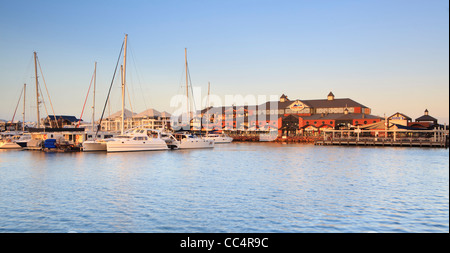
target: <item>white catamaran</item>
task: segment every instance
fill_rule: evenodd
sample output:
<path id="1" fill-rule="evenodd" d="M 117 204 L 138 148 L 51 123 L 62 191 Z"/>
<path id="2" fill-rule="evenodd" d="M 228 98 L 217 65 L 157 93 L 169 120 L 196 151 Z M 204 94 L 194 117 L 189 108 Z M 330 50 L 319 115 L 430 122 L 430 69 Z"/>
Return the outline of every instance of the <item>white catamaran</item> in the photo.
<path id="1" fill-rule="evenodd" d="M 146 151 L 167 150 L 168 148 L 167 144 L 161 137 L 161 132 L 157 130 L 153 129 L 143 128 L 136 128 L 131 131 L 121 135 L 115 137 L 106 142 L 107 144 L 107 152 L 117 152 L 140 151 Z"/>
<path id="2" fill-rule="evenodd" d="M 177 141 L 177 148 L 180 149 L 185 149 L 204 148 L 213 148 L 215 143 L 214 140 L 201 138 L 193 134 L 192 134 L 185 132 L 183 133 L 177 133 L 173 134 L 174 137 Z"/>
<path id="3" fill-rule="evenodd" d="M 222 134 L 208 133 L 202 138 L 209 140 L 214 140 L 214 142 L 219 144 L 224 143 L 231 143 L 233 140 L 233 138 L 226 135 L 227 134 Z"/>
<path id="4" fill-rule="evenodd" d="M 167 144 L 161 137 L 161 133 L 157 130 L 145 128 L 137 128 L 130 131 L 124 132 L 124 115 L 126 75 L 126 67 L 127 45 L 127 34 L 125 35 L 124 46 L 123 64 L 122 73 L 122 109 L 121 130 L 121 134 L 107 141 L 106 142 L 106 148 L 107 152 L 116 152 L 139 151 L 168 150 Z"/>
<path id="5" fill-rule="evenodd" d="M 107 148 L 106 143 L 108 140 L 104 138 L 98 138 L 99 134 L 95 129 L 95 99 L 96 77 L 96 68 L 97 64 L 95 61 L 94 74 L 93 78 L 94 80 L 93 95 L 93 99 L 92 126 L 92 133 L 88 132 L 85 134 L 88 136 L 93 136 L 93 138 L 91 138 L 83 142 L 82 146 L 82 150 L 86 152 L 93 151 L 107 151 Z M 103 133 L 103 135 L 108 135 L 104 133 Z M 99 135 L 102 136 L 102 134 Z"/>

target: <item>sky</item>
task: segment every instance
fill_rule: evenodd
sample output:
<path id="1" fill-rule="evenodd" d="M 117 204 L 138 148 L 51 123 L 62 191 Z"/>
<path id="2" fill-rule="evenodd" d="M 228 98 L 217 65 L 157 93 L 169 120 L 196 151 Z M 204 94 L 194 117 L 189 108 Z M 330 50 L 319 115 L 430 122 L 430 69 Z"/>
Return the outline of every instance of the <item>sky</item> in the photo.
<path id="1" fill-rule="evenodd" d="M 350 98 L 372 109 L 372 114 L 382 116 L 401 112 L 414 119 L 423 115 L 425 109 L 442 124 L 449 124 L 449 2 L 445 0 L 315 0 L 217 0 L 89 1 L 44 1 L 0 0 L 0 119 L 11 120 L 24 83 L 26 83 L 26 120 L 36 121 L 36 105 L 33 52 L 36 51 L 50 97 L 56 114 L 80 117 L 94 70 L 94 62 L 97 62 L 96 102 L 96 118 L 100 118 L 124 36 L 128 33 L 127 80 L 128 93 L 126 107 L 138 113 L 150 108 L 171 113 L 178 108 L 169 106 L 171 98 L 184 92 L 184 51 L 187 47 L 190 77 L 193 86 L 200 90 L 202 97 L 207 95 L 208 81 L 211 86 L 211 93 L 223 99 L 228 95 L 286 95 L 291 99 L 325 99 L 331 90 L 337 98 Z M 121 109 L 121 90 L 119 82 L 114 82 L 111 98 L 111 114 Z M 91 120 L 92 94 L 89 94 L 83 118 L 86 122 Z M 15 117 L 21 118 L 23 108 L 21 104 Z M 45 87 L 40 72 L 39 81 L 44 93 Z M 51 115 L 49 101 L 45 98 L 47 108 Z M 47 114 L 41 105 L 41 116 Z"/>

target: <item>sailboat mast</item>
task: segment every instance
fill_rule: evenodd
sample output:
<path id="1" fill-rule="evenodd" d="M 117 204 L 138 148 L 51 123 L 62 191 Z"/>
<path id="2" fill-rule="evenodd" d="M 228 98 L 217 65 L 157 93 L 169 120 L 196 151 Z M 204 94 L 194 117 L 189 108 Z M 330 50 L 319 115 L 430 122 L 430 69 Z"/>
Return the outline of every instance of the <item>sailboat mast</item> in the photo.
<path id="1" fill-rule="evenodd" d="M 24 84 L 24 88 L 23 103 L 23 117 L 22 130 L 25 131 L 25 112 L 26 106 L 25 102 L 26 94 L 26 84 Z"/>
<path id="2" fill-rule="evenodd" d="M 95 126 L 95 98 L 96 82 L 96 70 L 97 62 L 95 62 L 94 73 L 94 81 L 93 98 L 92 115 L 92 131 L 96 131 L 94 130 Z"/>
<path id="3" fill-rule="evenodd" d="M 189 104 L 189 100 L 188 83 L 188 73 L 187 56 L 187 48 L 185 48 L 185 64 L 186 80 L 186 93 L 187 105 L 186 103 L 187 109 L 188 121 L 189 127 L 190 125 L 190 115 Z"/>
<path id="4" fill-rule="evenodd" d="M 123 136 L 124 132 L 124 125 L 125 113 L 124 109 L 125 103 L 125 92 L 126 68 L 126 62 L 127 44 L 127 34 L 125 34 L 124 49 L 123 67 L 122 74 L 122 112 L 121 129 L 121 133 Z"/>
<path id="5" fill-rule="evenodd" d="M 208 82 L 208 91 L 207 104 L 206 109 L 207 107 L 207 125 L 206 134 L 208 134 L 209 128 L 210 119 L 209 114 L 209 110 L 210 94 L 210 82 Z"/>
<path id="6" fill-rule="evenodd" d="M 37 128 L 40 128 L 40 121 L 39 104 L 39 92 L 38 83 L 37 66 L 37 56 L 35 51 L 34 53 L 35 71 L 36 90 L 36 94 L 37 114 Z"/>

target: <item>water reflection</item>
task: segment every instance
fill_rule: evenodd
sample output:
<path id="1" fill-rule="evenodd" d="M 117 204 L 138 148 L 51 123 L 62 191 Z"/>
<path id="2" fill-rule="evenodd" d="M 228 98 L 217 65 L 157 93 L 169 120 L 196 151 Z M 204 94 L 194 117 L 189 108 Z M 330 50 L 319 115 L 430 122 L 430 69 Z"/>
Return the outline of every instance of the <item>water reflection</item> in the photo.
<path id="1" fill-rule="evenodd" d="M 0 231 L 5 232 L 258 232 L 448 232 L 449 180 L 448 150 L 439 149 L 356 147 L 337 147 L 289 144 L 257 143 L 234 143 L 230 145 L 218 145 L 214 149 L 121 153 L 55 153 L 14 151 L 0 153 L 0 212 Z"/>

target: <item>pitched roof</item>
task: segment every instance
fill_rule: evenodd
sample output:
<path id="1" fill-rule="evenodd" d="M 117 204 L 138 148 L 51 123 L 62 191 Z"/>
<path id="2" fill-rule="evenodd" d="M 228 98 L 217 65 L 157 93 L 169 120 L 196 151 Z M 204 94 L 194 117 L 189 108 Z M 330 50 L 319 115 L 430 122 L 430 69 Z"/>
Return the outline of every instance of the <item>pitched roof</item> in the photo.
<path id="1" fill-rule="evenodd" d="M 63 119 L 69 121 L 73 123 L 73 122 L 77 122 L 80 120 L 78 119 L 74 116 L 64 115 L 48 115 L 48 117 L 50 120 L 54 120 L 56 117 L 57 121 L 59 119 Z"/>
<path id="2" fill-rule="evenodd" d="M 436 121 L 437 123 L 437 119 L 431 116 L 427 115 L 424 115 L 416 119 L 416 121 L 431 121 L 435 122 Z"/>
<path id="3" fill-rule="evenodd" d="M 328 108 L 349 107 L 362 107 L 367 108 L 367 107 L 351 99 L 347 98 L 342 98 L 340 99 L 328 100 L 328 99 L 308 100 L 301 100 L 303 103 L 310 107 L 317 108 Z"/>
<path id="4" fill-rule="evenodd" d="M 331 100 L 326 99 L 306 100 L 295 99 L 297 100 L 287 100 L 283 102 L 277 101 L 268 101 L 264 103 L 257 105 L 245 105 L 250 110 L 271 110 L 271 104 L 272 107 L 277 106 L 277 109 L 286 109 L 294 103 L 298 101 L 302 102 L 304 104 L 309 107 L 316 108 L 334 108 L 353 107 L 357 107 L 368 108 L 368 107 L 357 102 L 349 98 L 340 98 Z M 224 113 L 224 112 L 232 109 L 236 109 L 243 106 L 223 106 L 221 107 L 213 107 L 208 110 L 212 113 L 215 112 L 220 112 Z"/>
<path id="5" fill-rule="evenodd" d="M 120 118 L 122 113 L 122 111 L 120 110 L 112 114 L 108 117 L 106 118 L 112 119 L 116 118 Z M 136 115 L 136 113 L 132 113 L 132 112 L 126 109 L 124 109 L 125 118 L 130 118 L 135 115 Z"/>
<path id="6" fill-rule="evenodd" d="M 347 114 L 341 113 L 332 113 L 328 114 L 314 114 L 310 116 L 302 117 L 305 120 L 344 120 L 363 119 L 381 119 L 380 117 L 368 114 L 356 113 L 351 113 Z"/>
<path id="7" fill-rule="evenodd" d="M 171 117 L 171 114 L 165 111 L 161 112 L 161 117 Z"/>
<path id="8" fill-rule="evenodd" d="M 386 128 L 386 122 L 383 120 L 375 123 L 369 124 L 364 125 L 360 127 L 361 129 L 370 130 L 374 129 L 375 130 L 382 130 Z M 394 125 L 393 123 L 389 123 L 388 129 L 389 129 Z"/>
<path id="9" fill-rule="evenodd" d="M 289 114 L 286 116 L 281 116 L 282 120 L 284 120 L 290 118 L 294 118 L 298 120 L 298 119 L 301 117 L 295 114 Z"/>
<path id="10" fill-rule="evenodd" d="M 333 108 L 352 107 L 356 107 L 369 108 L 351 99 L 347 98 L 342 98 L 340 99 L 336 99 L 330 100 L 326 99 L 308 100 L 298 100 L 300 99 L 281 102 L 279 101 L 269 101 L 265 103 L 258 105 L 258 109 L 260 109 L 265 106 L 266 111 L 267 110 L 271 109 L 270 104 L 274 105 L 274 103 L 277 103 L 278 109 L 284 109 L 288 107 L 293 103 L 297 101 L 299 101 L 306 105 L 306 106 L 314 108 Z"/>
<path id="11" fill-rule="evenodd" d="M 133 117 L 156 117 L 161 116 L 161 113 L 158 111 L 154 109 L 148 109 L 136 115 L 133 115 Z"/>

